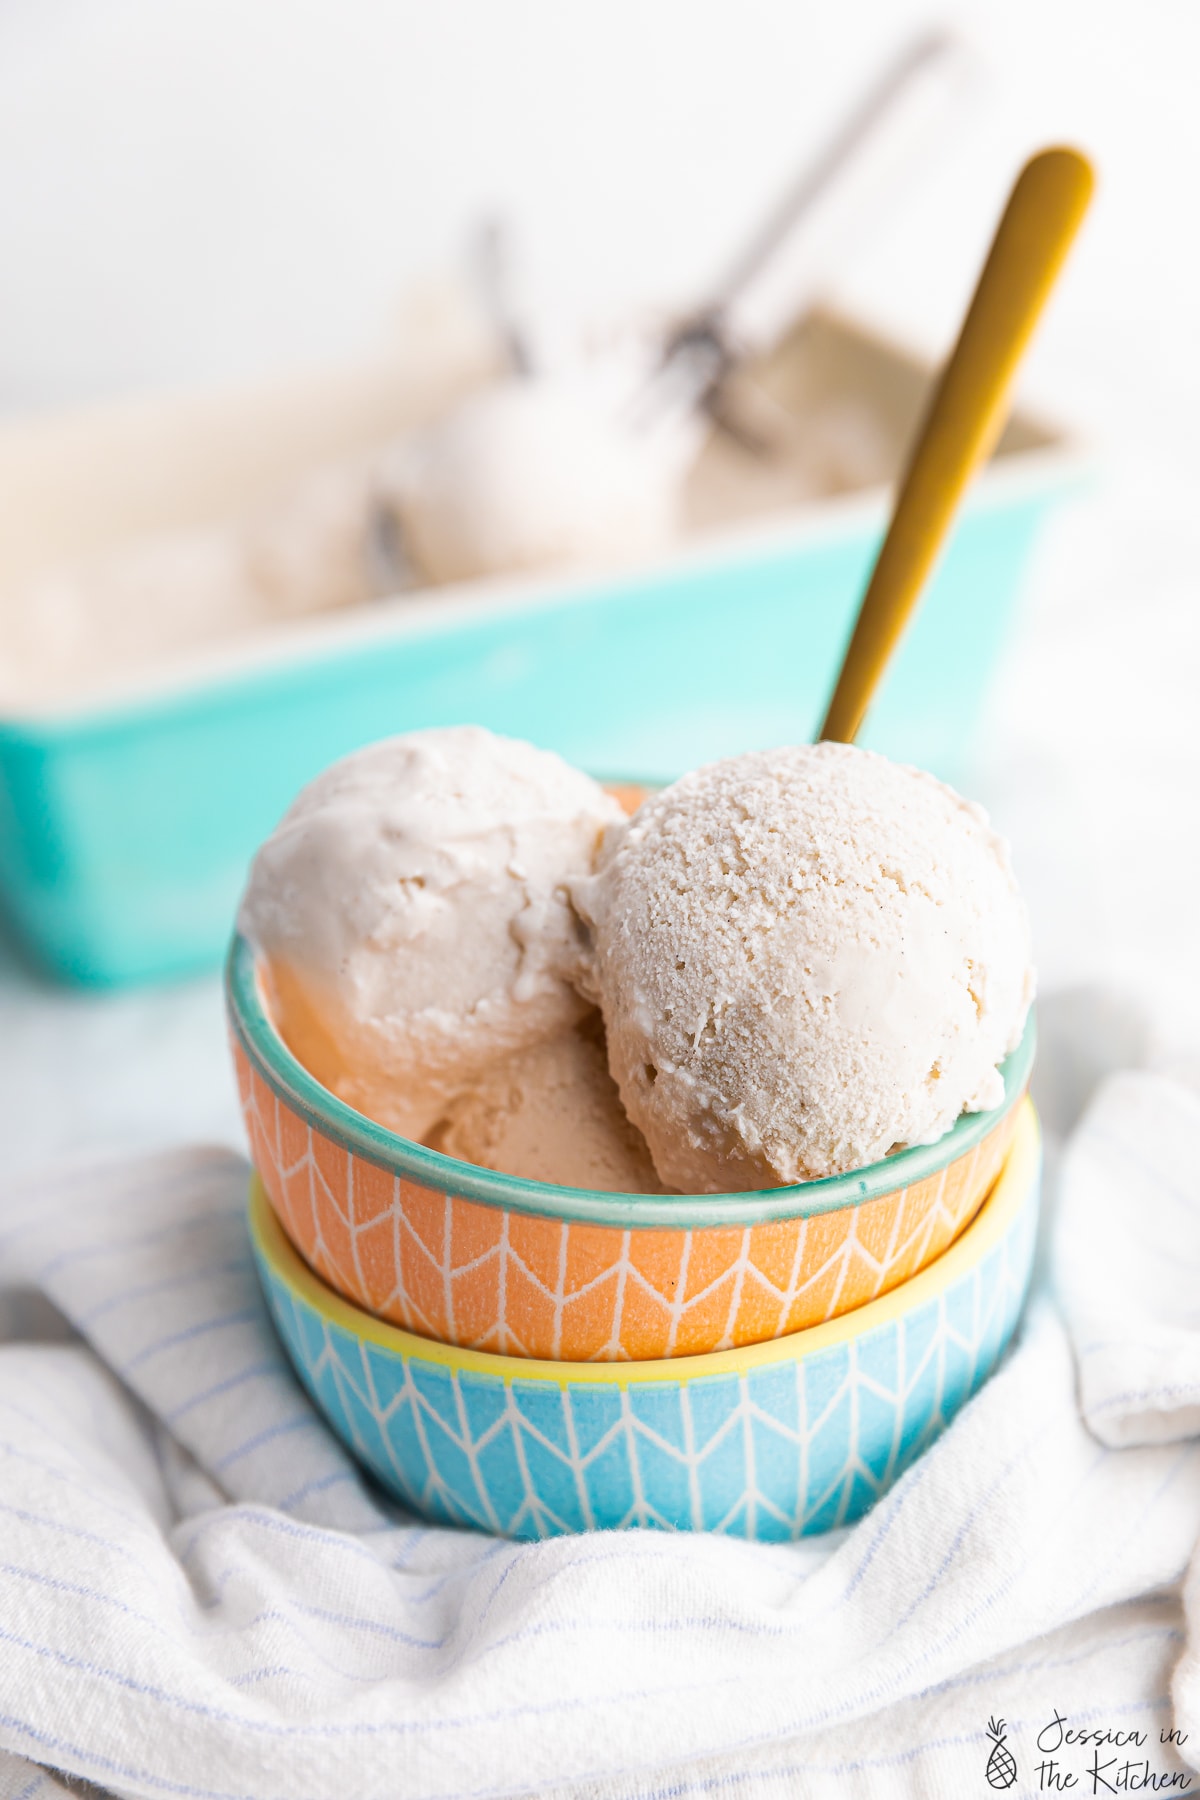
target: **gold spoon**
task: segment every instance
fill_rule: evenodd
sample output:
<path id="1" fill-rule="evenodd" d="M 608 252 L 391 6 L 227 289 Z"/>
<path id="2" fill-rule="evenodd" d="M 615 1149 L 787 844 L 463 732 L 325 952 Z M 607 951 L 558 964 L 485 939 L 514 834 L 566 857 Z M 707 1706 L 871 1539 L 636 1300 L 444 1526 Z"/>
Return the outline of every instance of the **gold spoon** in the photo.
<path id="1" fill-rule="evenodd" d="M 1089 160 L 1073 148 L 1051 148 L 1038 153 L 1025 165 L 1011 193 L 949 361 L 936 388 L 903 477 L 887 533 L 872 572 L 819 738 L 852 743 L 947 536 L 969 479 L 994 446 L 1004 422 L 1013 378 L 1089 203 L 1095 178 Z"/>

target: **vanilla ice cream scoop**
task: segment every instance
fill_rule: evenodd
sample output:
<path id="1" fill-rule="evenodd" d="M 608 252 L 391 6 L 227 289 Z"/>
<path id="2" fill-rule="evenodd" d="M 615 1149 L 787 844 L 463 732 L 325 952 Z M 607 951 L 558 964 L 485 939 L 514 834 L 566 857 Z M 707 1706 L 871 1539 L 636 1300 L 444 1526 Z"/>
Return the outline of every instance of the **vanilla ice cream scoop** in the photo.
<path id="1" fill-rule="evenodd" d="M 563 973 L 577 952 L 577 926 L 563 884 L 591 870 L 600 835 L 621 809 L 595 782 L 550 753 L 475 726 L 423 730 L 375 744 L 333 765 L 306 787 L 254 860 L 239 925 L 260 956 L 276 1023 L 295 1056 L 329 1089 L 362 1113 L 409 1137 L 420 1137 L 436 1122 L 452 1094 L 493 1062 L 570 1028 L 587 1008 Z"/>
<path id="2" fill-rule="evenodd" d="M 593 937 L 582 983 L 602 1006 L 611 1068 L 628 1115 L 642 1132 L 665 1186 L 687 1192 L 755 1189 L 830 1176 L 875 1162 L 899 1146 L 934 1142 L 962 1112 L 990 1108 L 1004 1097 L 997 1065 L 1020 1041 L 1033 992 L 1028 920 L 1005 849 L 982 812 L 931 776 L 845 744 L 825 743 L 746 755 L 704 767 L 648 799 L 633 818 L 606 833 L 595 875 L 574 884 L 572 896 Z"/>
<path id="3" fill-rule="evenodd" d="M 618 391 L 608 381 L 565 375 L 505 380 L 470 396 L 404 449 L 382 483 L 399 515 L 405 544 L 423 575 L 441 584 L 498 574 L 570 567 L 602 567 L 656 553 L 671 543 L 678 529 L 683 477 L 699 442 L 698 428 L 685 420 L 669 431 L 637 431 L 623 420 Z"/>

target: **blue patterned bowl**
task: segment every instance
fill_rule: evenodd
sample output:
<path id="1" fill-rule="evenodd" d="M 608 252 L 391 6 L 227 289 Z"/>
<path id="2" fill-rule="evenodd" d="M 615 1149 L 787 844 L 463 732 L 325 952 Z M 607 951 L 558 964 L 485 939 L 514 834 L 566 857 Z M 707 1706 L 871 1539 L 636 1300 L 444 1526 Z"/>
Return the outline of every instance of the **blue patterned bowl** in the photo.
<path id="1" fill-rule="evenodd" d="M 859 1517 L 931 1442 L 993 1369 L 1012 1335 L 1026 1292 L 1033 1255 L 1039 1196 L 1039 1133 L 1032 1105 L 1025 1101 L 1002 1174 L 972 1224 L 942 1256 L 907 1283 L 849 1314 L 771 1342 L 668 1361 L 572 1363 L 512 1358 L 435 1343 L 379 1321 L 335 1295 L 305 1266 L 284 1235 L 256 1178 L 250 1204 L 252 1242 L 272 1316 L 303 1383 L 339 1437 L 392 1494 L 429 1518 L 529 1539 L 602 1528 L 714 1529 L 761 1540 L 781 1540 L 828 1529 Z"/>

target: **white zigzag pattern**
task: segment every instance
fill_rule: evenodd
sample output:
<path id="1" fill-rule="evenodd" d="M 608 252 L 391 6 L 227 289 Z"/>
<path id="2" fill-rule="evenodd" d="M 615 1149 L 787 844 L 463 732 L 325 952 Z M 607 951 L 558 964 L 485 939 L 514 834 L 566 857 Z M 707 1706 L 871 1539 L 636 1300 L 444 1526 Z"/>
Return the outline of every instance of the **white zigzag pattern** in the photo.
<path id="1" fill-rule="evenodd" d="M 545 1355 L 548 1349 L 524 1342 L 508 1315 L 507 1300 L 514 1275 L 550 1303 L 553 1318 L 551 1355 L 560 1356 L 567 1312 L 606 1281 L 617 1285 L 610 1336 L 587 1360 L 630 1360 L 620 1335 L 627 1291 L 631 1288 L 667 1314 L 667 1355 L 674 1353 L 683 1322 L 728 1284 L 728 1305 L 723 1327 L 711 1342 L 714 1350 L 729 1349 L 746 1340 L 736 1332 L 747 1284 L 757 1287 L 775 1306 L 775 1325 L 761 1337 L 775 1340 L 795 1330 L 794 1311 L 805 1296 L 833 1278 L 824 1310 L 808 1322 L 836 1317 L 848 1274 L 855 1263 L 869 1275 L 864 1300 L 873 1299 L 895 1283 L 897 1270 L 915 1271 L 929 1260 L 935 1240 L 939 1248 L 953 1240 L 968 1220 L 975 1172 L 982 1146 L 975 1147 L 964 1178 L 956 1184 L 956 1206 L 945 1203 L 947 1171 L 943 1171 L 933 1203 L 922 1207 L 902 1238 L 910 1190 L 903 1191 L 882 1258 L 860 1241 L 856 1214 L 844 1238 L 816 1269 L 801 1279 L 809 1236 L 821 1220 L 802 1221 L 786 1284 L 780 1286 L 751 1259 L 751 1232 L 744 1231 L 738 1255 L 704 1286 L 684 1298 L 694 1233 L 685 1232 L 674 1298 L 668 1298 L 639 1270 L 631 1255 L 631 1232 L 621 1233 L 617 1260 L 566 1293 L 568 1226 L 561 1226 L 557 1284 L 551 1289 L 512 1245 L 505 1213 L 498 1241 L 464 1263 L 454 1264 L 452 1195 L 445 1193 L 441 1256 L 435 1254 L 406 1216 L 401 1181 L 393 1176 L 390 1208 L 394 1283 L 388 1295 L 375 1298 L 374 1311 L 423 1335 L 520 1356 Z M 354 1160 L 346 1155 L 348 1205 L 341 1205 L 315 1158 L 312 1131 L 304 1127 L 305 1152 L 290 1163 L 283 1153 L 283 1105 L 259 1077 L 242 1094 L 252 1137 L 267 1149 L 275 1166 L 261 1171 L 269 1186 L 291 1197 L 297 1177 L 307 1174 L 311 1227 L 306 1254 L 317 1272 L 350 1297 L 370 1291 L 358 1250 L 364 1232 L 379 1230 L 383 1215 L 378 1207 L 365 1220 L 355 1217 Z M 468 1274 L 494 1262 L 497 1266 L 497 1315 L 468 1337 L 458 1330 L 455 1317 L 456 1285 Z M 405 1270 L 422 1271 L 441 1294 L 445 1324 L 431 1317 Z M 349 1266 L 324 1234 L 317 1191 L 344 1229 L 349 1247 Z"/>
<path id="2" fill-rule="evenodd" d="M 578 1425 L 598 1394 L 591 1385 L 472 1377 L 503 1392 L 504 1405 L 482 1431 L 473 1432 L 459 1374 L 449 1375 L 455 1422 L 423 1392 L 412 1361 L 356 1340 L 344 1356 L 335 1337 L 315 1313 L 308 1313 L 309 1328 L 322 1347 L 314 1358 L 297 1357 L 317 1394 L 327 1376 L 338 1394 L 341 1427 L 358 1456 L 409 1503 L 427 1513 L 513 1536 L 548 1536 L 596 1526 L 711 1529 L 771 1539 L 844 1523 L 880 1493 L 934 1439 L 989 1370 L 1017 1315 L 1028 1272 L 1033 1222 L 1031 1217 L 957 1287 L 896 1327 L 895 1380 L 890 1384 L 869 1371 L 869 1339 L 729 1377 L 702 1377 L 678 1386 L 682 1442 L 674 1442 L 638 1411 L 636 1384 L 619 1388 L 619 1413 L 585 1452 Z M 620 1444 L 632 1501 L 618 1516 L 589 1485 L 586 1473 L 616 1446 Z M 494 1493 L 480 1459 L 491 1443 L 508 1433 L 521 1485 L 516 1509 Z M 579 1511 L 577 1520 L 556 1510 L 531 1467 L 526 1449 L 534 1444 L 571 1478 Z M 705 1474 L 710 1469 L 729 1477 L 739 1434 L 743 1456 L 740 1490 L 720 1518 L 707 1517 Z M 795 1496 L 790 1507 L 767 1493 L 761 1483 L 756 1428 L 776 1447 L 787 1446 L 785 1473 L 775 1486 Z M 705 1433 L 693 1410 L 693 1398 L 736 1379 L 737 1400 L 717 1426 Z M 559 1397 L 561 1433 L 551 1436 L 522 1409 L 520 1389 L 546 1389 Z M 647 1449 L 674 1465 L 686 1479 L 687 1501 L 684 1517 L 658 1491 L 662 1479 L 643 1464 Z M 305 1344 L 300 1303 L 272 1280 L 270 1294 L 281 1324 L 295 1346 Z M 823 1429 L 845 1432 L 844 1455 L 821 1478 L 814 1452 Z M 403 1456 L 395 1427 L 409 1419 L 425 1465 L 423 1475 Z M 869 1395 L 891 1411 L 890 1432 L 880 1438 L 878 1407 L 868 1427 L 859 1403 Z M 375 1373 L 402 1361 L 403 1377 L 385 1403 Z M 845 1363 L 831 1394 L 816 1397 L 832 1357 Z M 952 1318 L 969 1296 L 968 1324 L 960 1330 Z M 462 1458 L 471 1474 L 469 1493 L 453 1463 Z M 365 1413 L 379 1441 L 370 1441 L 358 1422 Z M 792 1376 L 772 1409 L 777 1383 Z M 918 1322 L 933 1310 L 932 1327 L 922 1331 Z M 795 1407 L 795 1425 L 782 1415 Z"/>

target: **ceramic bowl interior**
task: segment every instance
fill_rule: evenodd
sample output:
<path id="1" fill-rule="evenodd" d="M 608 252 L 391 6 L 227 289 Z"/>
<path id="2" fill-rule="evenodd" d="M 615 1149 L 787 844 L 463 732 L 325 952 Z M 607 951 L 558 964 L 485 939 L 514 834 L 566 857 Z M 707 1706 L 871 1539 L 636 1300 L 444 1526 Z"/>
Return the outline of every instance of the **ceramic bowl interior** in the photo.
<path id="1" fill-rule="evenodd" d="M 999 1174 L 1014 1129 L 1015 1107 L 1027 1087 L 1036 1042 L 1032 1017 L 1022 1043 L 1004 1065 L 1005 1099 L 994 1112 L 964 1115 L 937 1144 L 911 1148 L 849 1176 L 760 1192 L 698 1196 L 629 1196 L 553 1186 L 486 1171 L 400 1138 L 346 1106 L 307 1073 L 286 1047 L 267 1013 L 250 946 L 238 938 L 228 959 L 227 990 L 240 1095 L 254 1162 L 281 1224 L 310 1267 L 343 1296 L 392 1323 L 440 1341 L 504 1354 L 601 1361 L 694 1355 L 773 1339 L 838 1316 L 893 1290 L 942 1253 L 974 1215 Z"/>
<path id="2" fill-rule="evenodd" d="M 672 1361 L 576 1364 L 498 1356 L 429 1342 L 351 1306 L 316 1277 L 286 1238 L 259 1182 L 251 1196 L 252 1240 L 273 1318 L 301 1380 L 343 1442 L 403 1504 L 429 1517 L 519 1537 L 543 1537 L 595 1528 L 651 1527 L 716 1530 L 766 1540 L 785 1539 L 846 1523 L 861 1514 L 933 1440 L 991 1371 L 1012 1335 L 1029 1279 L 1038 1211 L 1039 1139 L 1032 1105 L 1017 1107 L 1013 1141 L 1002 1174 L 973 1222 L 943 1256 L 897 1290 L 838 1319 L 770 1343 Z"/>

